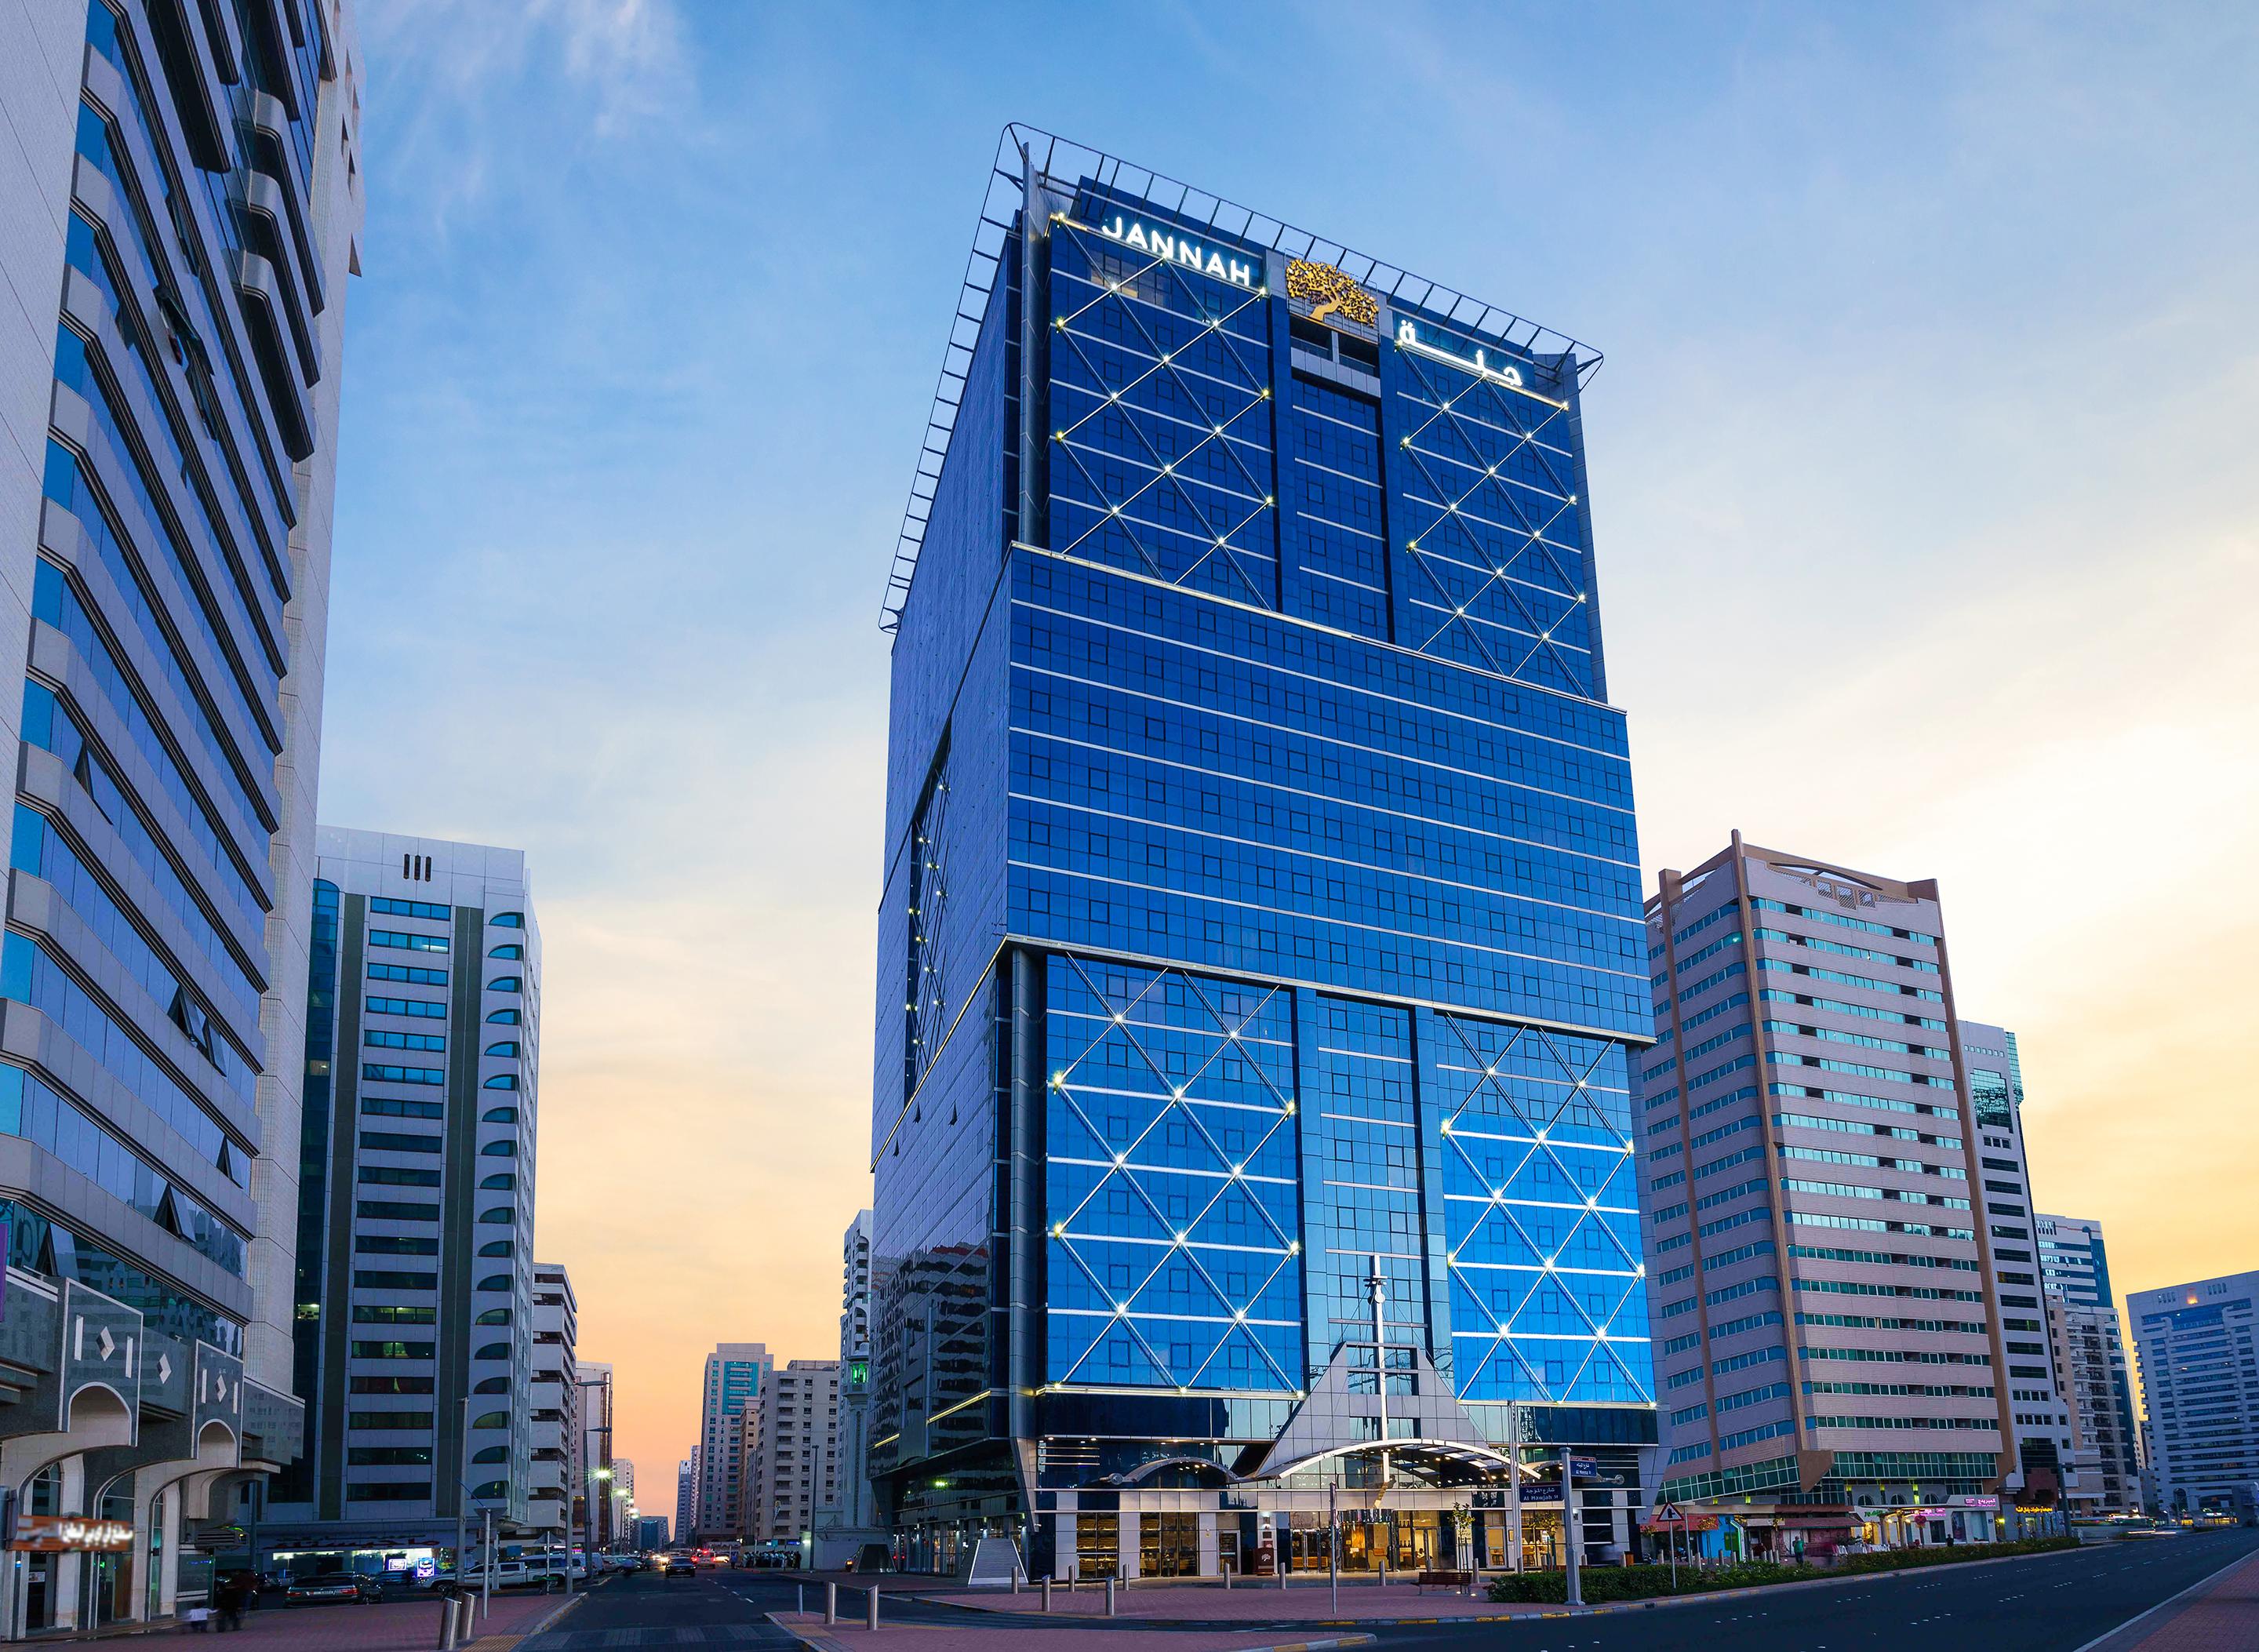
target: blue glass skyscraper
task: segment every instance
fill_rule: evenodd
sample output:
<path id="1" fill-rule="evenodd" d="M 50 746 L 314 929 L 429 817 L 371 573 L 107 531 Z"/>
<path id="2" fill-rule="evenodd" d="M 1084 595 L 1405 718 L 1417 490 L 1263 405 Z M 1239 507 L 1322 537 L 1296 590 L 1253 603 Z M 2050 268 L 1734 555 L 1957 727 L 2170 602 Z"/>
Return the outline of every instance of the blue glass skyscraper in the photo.
<path id="1" fill-rule="evenodd" d="M 1593 1458 L 1589 1540 L 1625 1543 L 1653 1426 L 1626 1063 L 1651 1031 L 1625 719 L 1607 701 L 1578 403 L 1598 354 L 1521 318 L 1103 156 L 1015 126 L 1001 145 L 885 613 L 894 637 L 872 1145 L 876 1178 L 871 1467 L 909 1566 L 946 1568 L 976 1535 L 1014 1536 L 1039 1569 L 1153 1573 L 1296 1562 L 1328 1492 L 1357 1510 L 1352 1560 L 1509 1544 L 1518 1514 L 1536 1559 L 1557 1550 L 1560 1447 Z"/>

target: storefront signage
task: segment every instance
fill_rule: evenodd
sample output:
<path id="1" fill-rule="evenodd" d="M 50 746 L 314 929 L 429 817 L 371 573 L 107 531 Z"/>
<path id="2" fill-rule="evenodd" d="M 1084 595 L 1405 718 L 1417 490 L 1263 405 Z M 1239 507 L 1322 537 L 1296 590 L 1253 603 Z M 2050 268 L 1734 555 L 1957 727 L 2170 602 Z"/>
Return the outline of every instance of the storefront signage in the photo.
<path id="1" fill-rule="evenodd" d="M 1109 221 L 1101 221 L 1098 231 L 1109 239 L 1243 288 L 1254 288 L 1255 265 L 1242 258 L 1226 256 L 1222 251 L 1205 246 L 1186 231 L 1153 226 L 1118 213 Z"/>
<path id="2" fill-rule="evenodd" d="M 1976 1510 L 1997 1510 L 1999 1506 L 1999 1498 L 1995 1494 L 1959 1494 L 1949 1497 L 1949 1501 L 1955 1508 Z"/>
<path id="3" fill-rule="evenodd" d="M 8 1548 L 18 1551 L 44 1552 L 93 1551 L 113 1552 L 132 1549 L 135 1531 L 130 1521 L 57 1515 L 18 1514 Z"/>

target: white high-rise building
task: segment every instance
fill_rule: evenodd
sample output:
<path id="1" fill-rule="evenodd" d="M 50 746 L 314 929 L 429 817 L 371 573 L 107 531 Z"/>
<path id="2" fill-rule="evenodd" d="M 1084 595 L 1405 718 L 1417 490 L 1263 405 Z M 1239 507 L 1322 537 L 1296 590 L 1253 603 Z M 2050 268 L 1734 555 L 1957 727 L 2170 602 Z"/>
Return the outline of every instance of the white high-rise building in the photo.
<path id="1" fill-rule="evenodd" d="M 2130 1293 L 2126 1301 L 2134 1338 L 2147 1431 L 2149 1463 L 2158 1506 L 2167 1513 L 2237 1512 L 2249 1517 L 2259 1470 L 2259 1271 L 2246 1272 Z"/>
<path id="2" fill-rule="evenodd" d="M 310 902 L 314 936 L 304 1048 L 307 1122 L 301 1149 L 298 1351 L 309 1405 L 307 1455 L 279 1489 L 267 1532 L 278 1547 L 453 1545 L 460 1508 L 474 1527 L 489 1513 L 505 1536 L 552 1523 L 534 1504 L 534 1189 L 538 1141 L 541 945 L 521 851 L 324 826 Z"/>
<path id="3" fill-rule="evenodd" d="M 532 1429 L 529 1498 L 531 1522 L 545 1537 L 562 1542 L 574 1492 L 580 1481 L 580 1392 L 576 1385 L 577 1300 L 567 1272 L 560 1264 L 534 1264 L 533 1375 L 528 1400 Z"/>
<path id="4" fill-rule="evenodd" d="M 0 1638 L 165 1617 L 209 1588 L 211 1549 L 258 1515 L 268 1476 L 299 1454 L 303 1427 L 293 1343 L 303 1025 L 346 292 L 361 232 L 360 53 L 345 0 L 289 0 L 217 10 L 127 0 L 28 0 L 0 9 L 0 648 L 19 673 L 0 693 L 0 751 L 15 788 L 0 1017 L 0 1214 L 8 1225 L 7 1333 L 17 1385 L 41 1399 L 0 1409 L 17 1522 L 95 1516 L 132 1525 L 132 1556 L 19 1551 L 0 1591 Z"/>

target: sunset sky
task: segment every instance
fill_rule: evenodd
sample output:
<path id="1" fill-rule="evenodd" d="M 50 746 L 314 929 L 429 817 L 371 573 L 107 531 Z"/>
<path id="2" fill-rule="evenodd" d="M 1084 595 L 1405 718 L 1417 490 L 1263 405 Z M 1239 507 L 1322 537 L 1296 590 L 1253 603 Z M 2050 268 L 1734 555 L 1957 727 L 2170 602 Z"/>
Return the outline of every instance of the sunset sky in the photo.
<path id="1" fill-rule="evenodd" d="M 887 648 L 876 623 L 884 577 L 997 130 L 1016 118 L 1104 148 L 1590 339 L 1607 354 L 1585 406 L 1613 694 L 1628 712 L 1649 868 L 1700 861 L 1728 833 L 1899 878 L 1941 880 L 1962 1011 L 2020 1034 L 2038 1203 L 2105 1222 L 2121 1292 L 2259 1265 L 2251 1028 L 2259 979 L 2259 13 L 2248 7 L 1507 8 L 1140 5 L 1130 25 L 1100 6 L 783 7 L 645 0 L 364 0 L 369 217 L 349 310 L 323 819 L 524 848 L 546 954 L 537 1247 L 575 1279 L 582 1355 L 617 1367 L 620 1454 L 638 1463 L 645 1511 L 673 1513 L 674 1463 L 694 1443 L 700 1356 L 718 1340 L 764 1340 L 780 1357 L 836 1353 L 839 1231 L 869 1195 L 866 1159 Z"/>

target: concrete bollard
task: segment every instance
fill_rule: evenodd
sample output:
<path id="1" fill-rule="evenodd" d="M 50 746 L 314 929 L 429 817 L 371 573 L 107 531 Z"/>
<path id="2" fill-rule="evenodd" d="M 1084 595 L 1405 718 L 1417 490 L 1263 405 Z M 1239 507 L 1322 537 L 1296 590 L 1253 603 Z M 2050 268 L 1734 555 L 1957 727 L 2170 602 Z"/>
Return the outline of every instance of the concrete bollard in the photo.
<path id="1" fill-rule="evenodd" d="M 880 1626 L 880 1589 L 874 1584 L 866 1591 L 866 1629 L 876 1632 Z"/>
<path id="2" fill-rule="evenodd" d="M 1047 1613 L 1051 1611 L 1051 1597 L 1052 1579 L 1048 1577 L 1042 1581 L 1042 1598 L 1041 1611 Z"/>
<path id="3" fill-rule="evenodd" d="M 452 1598 L 442 1597 L 440 1602 L 442 1609 L 438 1639 L 435 1643 L 439 1652 L 452 1652 L 457 1644 L 455 1604 Z"/>
<path id="4" fill-rule="evenodd" d="M 827 1582 L 824 1586 L 824 1604 L 823 1620 L 826 1625 L 835 1625 L 838 1622 L 837 1611 L 837 1583 Z"/>
<path id="5" fill-rule="evenodd" d="M 1286 1556 L 1280 1553 L 1274 1561 L 1274 1567 L 1278 1580 L 1278 1586 L 1283 1591 L 1288 1587 L 1289 1563 Z"/>
<path id="6" fill-rule="evenodd" d="M 1228 1592 L 1231 1589 L 1234 1567 L 1227 1563 L 1220 1567 L 1223 1589 Z"/>
<path id="7" fill-rule="evenodd" d="M 1013 1566 L 1011 1578 L 1011 1593 L 1016 1598 L 1022 1591 L 1023 1575 L 1016 1563 Z"/>
<path id="8" fill-rule="evenodd" d="M 1105 1581 L 1105 1616 L 1111 1618 L 1116 1615 L 1115 1595 L 1115 1579 L 1109 1575 Z"/>

